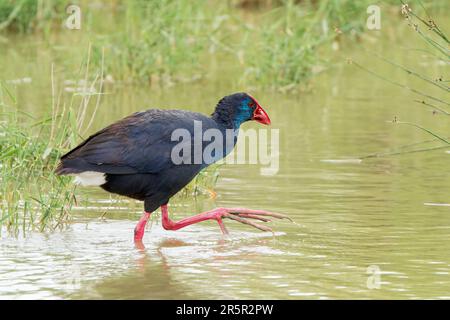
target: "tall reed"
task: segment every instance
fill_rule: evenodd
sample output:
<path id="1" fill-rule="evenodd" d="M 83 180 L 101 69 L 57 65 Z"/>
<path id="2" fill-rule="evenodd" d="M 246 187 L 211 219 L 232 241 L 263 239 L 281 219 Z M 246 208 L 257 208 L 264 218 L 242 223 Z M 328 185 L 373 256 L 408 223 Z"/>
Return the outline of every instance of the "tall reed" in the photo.
<path id="1" fill-rule="evenodd" d="M 381 74 L 374 70 L 362 65 L 355 61 L 350 61 L 351 64 L 375 77 L 400 88 L 408 91 L 415 95 L 414 102 L 418 103 L 430 110 L 437 116 L 442 116 L 446 117 L 450 116 L 450 102 L 448 99 L 450 91 L 449 81 L 441 76 L 430 75 L 423 72 L 417 72 L 411 67 L 402 65 L 396 62 L 375 53 L 370 53 L 371 55 L 419 80 L 425 85 L 429 85 L 440 90 L 444 94 L 438 96 L 427 91 L 426 86 L 418 88 L 393 80 L 387 75 Z M 430 15 L 425 7 L 420 0 L 415 1 L 415 8 L 420 8 L 427 17 L 422 17 L 417 13 L 419 9 L 414 9 L 408 4 L 402 1 L 400 10 L 405 20 L 412 29 L 426 44 L 430 53 L 437 65 L 447 66 L 450 57 L 449 40 L 445 32 L 439 25 Z M 367 158 L 407 154 L 412 153 L 432 151 L 441 149 L 448 148 L 450 144 L 450 139 L 444 134 L 437 133 L 433 128 L 427 128 L 420 124 L 407 121 L 400 121 L 396 116 L 391 123 L 412 127 L 422 131 L 430 135 L 434 139 L 429 139 L 403 146 L 391 151 L 367 155 L 361 158 Z M 441 143 L 437 145 L 429 146 L 431 143 Z M 446 74 L 443 70 L 441 74 Z"/>
<path id="2" fill-rule="evenodd" d="M 1 165 L 0 192 L 0 223 L 17 233 L 20 225 L 23 230 L 34 229 L 44 230 L 56 228 L 68 220 L 70 216 L 69 212 L 75 201 L 74 186 L 70 183 L 70 179 L 57 177 L 53 172 L 63 152 L 80 141 L 80 136 L 86 132 L 91 125 L 99 104 L 103 83 L 102 70 L 97 71 L 96 75 L 91 79 L 89 72 L 90 54 L 89 50 L 85 66 L 83 86 L 66 100 L 62 87 L 58 85 L 52 65 L 51 74 L 51 101 L 50 114 L 42 119 L 36 119 L 31 115 L 21 111 L 14 96 L 6 83 L 1 82 L 0 106 L 1 110 L 0 137 L 0 161 Z M 82 96 L 78 104 L 75 96 Z"/>

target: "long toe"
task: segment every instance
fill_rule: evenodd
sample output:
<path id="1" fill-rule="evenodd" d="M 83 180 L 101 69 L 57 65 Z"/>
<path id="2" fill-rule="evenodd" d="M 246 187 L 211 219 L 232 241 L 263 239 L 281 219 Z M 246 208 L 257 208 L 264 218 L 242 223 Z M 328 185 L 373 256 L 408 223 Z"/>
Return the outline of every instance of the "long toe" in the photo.
<path id="1" fill-rule="evenodd" d="M 236 215 L 231 214 L 227 214 L 223 216 L 225 217 L 239 222 L 245 224 L 252 226 L 262 231 L 266 231 L 274 233 L 273 232 L 273 230 L 269 227 L 264 225 L 258 224 L 250 220 L 245 219 L 240 217 Z"/>
<path id="2" fill-rule="evenodd" d="M 284 214 L 277 213 L 263 210 L 257 210 L 242 208 L 228 208 L 227 211 L 229 213 L 238 215 L 242 216 L 243 215 L 264 216 L 271 217 L 279 219 L 286 219 L 292 222 L 294 222 L 290 217 Z"/>
<path id="3" fill-rule="evenodd" d="M 252 214 L 250 214 L 242 213 L 237 215 L 240 217 L 252 219 L 259 220 L 265 222 L 271 222 L 272 220 L 267 218 Z"/>

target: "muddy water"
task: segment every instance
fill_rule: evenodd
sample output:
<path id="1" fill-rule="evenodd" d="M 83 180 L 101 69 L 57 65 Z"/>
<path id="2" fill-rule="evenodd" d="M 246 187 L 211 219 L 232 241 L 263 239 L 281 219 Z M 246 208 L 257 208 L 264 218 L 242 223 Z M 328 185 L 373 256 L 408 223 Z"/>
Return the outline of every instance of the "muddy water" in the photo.
<path id="1" fill-rule="evenodd" d="M 2 231 L 0 250 L 0 298 L 258 298 L 328 299 L 333 298 L 450 298 L 450 207 L 449 154 L 443 149 L 431 152 L 366 159 L 362 161 L 333 161 L 358 158 L 376 152 L 383 152 L 405 144 L 430 139 L 427 135 L 411 127 L 389 124 L 395 115 L 402 120 L 416 122 L 448 136 L 448 119 L 431 113 L 413 102 L 412 94 L 372 77 L 338 59 L 334 68 L 313 80 L 313 90 L 307 93 L 285 94 L 253 90 L 252 94 L 266 107 L 275 128 L 279 129 L 279 171 L 273 176 L 260 175 L 261 165 L 225 165 L 220 170 L 216 200 L 205 197 L 181 199 L 171 202 L 171 212 L 177 219 L 218 206 L 238 206 L 271 210 L 289 214 L 297 223 L 274 222 L 275 236 L 226 221 L 232 236 L 223 238 L 215 222 L 206 222 L 175 232 L 163 231 L 156 212 L 144 239 L 144 247 L 135 247 L 132 240 L 132 231 L 141 211 L 140 205 L 114 201 L 105 193 L 96 189 L 80 189 L 79 193 L 89 193 L 92 203 L 73 210 L 74 222 L 62 231 L 49 234 L 31 233 L 14 238 Z M 222 66 L 216 61 L 212 66 L 209 76 L 197 83 L 154 89 L 110 85 L 101 103 L 94 130 L 134 111 L 151 107 L 180 108 L 210 113 L 217 99 L 230 92 L 246 89 L 229 80 L 236 68 L 225 79 L 216 75 Z M 49 70 L 55 54 L 43 55 L 36 49 L 41 43 L 17 44 L 2 52 L 4 79 L 31 78 L 31 83 L 17 84 L 18 103 L 26 110 L 38 114 L 50 104 Z M 362 54 L 352 53 L 353 58 L 400 81 L 419 85 L 401 72 Z M 418 70 L 437 70 L 433 63 L 419 55 L 408 56 L 400 48 L 398 54 L 390 53 L 398 62 L 415 63 Z M 393 44 L 387 39 L 384 45 L 386 54 Z M 258 128 L 258 124 L 245 124 L 245 128 Z M 109 212 L 103 219 L 99 218 L 105 210 Z M 347 52 L 359 52 L 353 46 Z"/>

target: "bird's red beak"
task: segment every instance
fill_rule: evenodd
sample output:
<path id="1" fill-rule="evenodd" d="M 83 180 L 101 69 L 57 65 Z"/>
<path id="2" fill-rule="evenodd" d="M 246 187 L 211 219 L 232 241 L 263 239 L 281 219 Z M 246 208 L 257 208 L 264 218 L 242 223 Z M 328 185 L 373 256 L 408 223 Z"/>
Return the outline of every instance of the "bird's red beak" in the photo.
<path id="1" fill-rule="evenodd" d="M 262 124 L 269 125 L 270 125 L 271 121 L 268 115 L 265 110 L 261 107 L 257 101 L 253 98 L 253 99 L 256 104 L 256 109 L 254 110 L 252 120 L 254 120 Z"/>

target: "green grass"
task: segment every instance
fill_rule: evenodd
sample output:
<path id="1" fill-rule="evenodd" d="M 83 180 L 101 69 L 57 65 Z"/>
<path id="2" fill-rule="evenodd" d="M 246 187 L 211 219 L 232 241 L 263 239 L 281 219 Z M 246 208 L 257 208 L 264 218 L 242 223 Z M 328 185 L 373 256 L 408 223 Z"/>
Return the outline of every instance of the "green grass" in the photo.
<path id="1" fill-rule="evenodd" d="M 199 67 L 199 57 L 206 44 L 205 11 L 200 1 L 188 2 L 167 0 L 155 1 L 135 0 L 126 3 L 124 11 L 120 14 L 124 15 L 124 25 L 116 32 L 95 42 L 94 48 L 98 53 L 102 47 L 106 48 L 107 57 L 105 66 L 107 74 L 112 74 L 115 79 L 124 80 L 128 82 L 142 82 L 154 84 L 167 84 L 174 80 L 177 76 L 193 74 Z"/>
<path id="2" fill-rule="evenodd" d="M 39 31 L 53 27 L 55 22 L 63 17 L 65 13 L 64 9 L 67 4 L 67 1 L 59 0 L 2 0 L 0 3 L 0 31 L 27 33 Z"/>
<path id="3" fill-rule="evenodd" d="M 37 121 L 31 116 L 20 112 L 12 106 L 6 104 L 3 99 L 0 129 L 0 169 L 1 173 L 0 188 L 0 224 L 17 233 L 21 227 L 24 231 L 31 229 L 43 230 L 56 228 L 68 219 L 71 206 L 74 202 L 74 188 L 67 179 L 61 179 L 55 176 L 53 171 L 64 146 L 69 144 L 69 140 L 76 139 L 77 131 L 73 111 L 69 110 L 63 114 L 58 114 L 56 118 Z M 3 84 L 2 91 L 3 96 L 8 89 Z"/>
<path id="4" fill-rule="evenodd" d="M 0 169 L 2 173 L 0 181 L 0 225 L 5 226 L 11 231 L 18 232 L 21 228 L 24 232 L 31 229 L 46 230 L 51 230 L 64 225 L 70 218 L 70 210 L 75 202 L 74 185 L 70 183 L 70 178 L 55 176 L 54 171 L 61 155 L 81 140 L 81 134 L 87 131 L 92 122 L 87 116 L 89 107 L 94 111 L 90 113 L 94 117 L 99 104 L 100 94 L 96 94 L 97 99 L 91 99 L 95 95 L 89 94 L 75 93 L 66 100 L 54 75 L 52 66 L 51 79 L 51 98 L 50 114 L 42 119 L 37 119 L 32 115 L 21 111 L 17 101 L 8 84 L 0 81 Z M 86 81 L 85 92 L 89 88 L 94 88 L 101 93 L 102 83 L 101 79 L 102 70 L 97 70 L 97 74 L 92 81 Z M 91 54 L 87 54 L 83 75 L 85 80 L 89 79 L 88 69 Z"/>
<path id="5" fill-rule="evenodd" d="M 258 81 L 267 86 L 284 91 L 295 89 L 302 84 L 307 84 L 309 79 L 317 73 L 326 68 L 327 62 L 323 57 L 330 55 L 318 53 L 324 50 L 330 52 L 331 44 L 338 41 L 341 33 L 346 33 L 352 30 L 360 32 L 365 22 L 366 12 L 369 1 L 332 1 L 306 2 L 300 5 L 296 2 L 288 0 L 283 2 L 280 6 L 267 13 L 264 18 L 259 38 L 255 50 L 251 50 L 248 54 L 251 67 L 248 72 L 252 81 Z"/>
<path id="6" fill-rule="evenodd" d="M 81 32 L 93 43 L 92 62 L 100 67 L 102 51 L 105 47 L 104 72 L 116 81 L 168 86 L 179 81 L 194 81 L 207 75 L 209 57 L 225 54 L 232 58 L 230 63 L 239 66 L 240 72 L 236 72 L 235 81 L 251 87 L 262 87 L 285 91 L 307 87 L 309 78 L 328 67 L 329 60 L 322 57 L 330 55 L 332 42 L 339 42 L 340 34 L 352 31 L 356 34 L 362 31 L 367 18 L 366 8 L 374 2 L 369 0 L 353 1 L 348 0 L 304 1 L 283 0 L 277 1 L 254 1 L 252 6 L 244 6 L 241 1 L 188 1 L 166 0 L 155 1 L 135 0 L 98 1 L 99 7 L 89 6 L 89 1 L 76 1 L 80 5 L 83 19 Z M 62 22 L 66 16 L 64 2 L 59 0 L 45 1 L 18 1 L 7 0 L 0 5 L 0 24 L 4 24 L 3 30 L 23 32 L 46 30 L 50 33 L 63 33 Z"/>
<path id="7" fill-rule="evenodd" d="M 317 52 L 338 38 L 340 33 L 352 30 L 360 32 L 367 16 L 366 7 L 373 2 L 368 0 L 360 1 L 339 0 L 312 2 L 277 1 L 260 12 L 254 12 L 255 20 L 249 18 L 247 13 L 236 5 L 226 6 L 224 2 L 214 1 L 206 4 L 198 1 L 190 2 L 167 0 L 155 2 L 144 2 L 136 0 L 127 2 L 123 14 L 126 26 L 112 36 L 103 37 L 94 47 L 99 48 L 104 45 L 107 49 L 106 72 L 119 80 L 149 83 L 153 85 L 166 85 L 181 80 L 195 79 L 205 74 L 207 65 L 200 63 L 216 53 L 226 54 L 232 57 L 237 65 L 241 65 L 242 72 L 235 74 L 236 81 L 244 82 L 250 86 L 270 87 L 279 90 L 295 89 L 305 82 L 327 63 Z"/>

